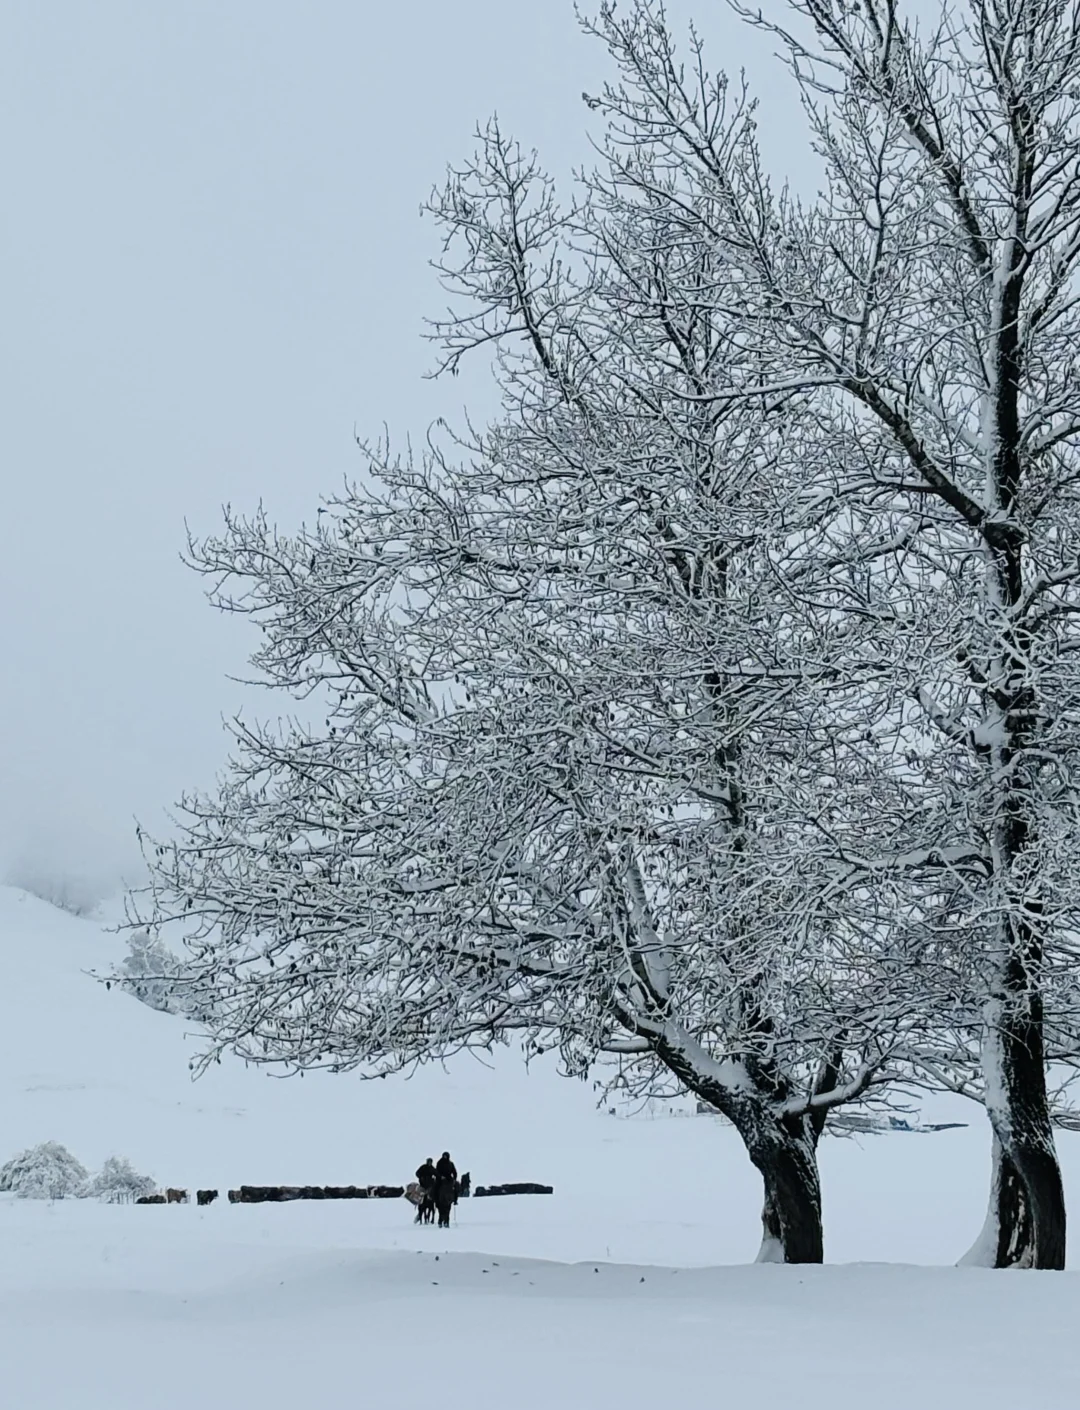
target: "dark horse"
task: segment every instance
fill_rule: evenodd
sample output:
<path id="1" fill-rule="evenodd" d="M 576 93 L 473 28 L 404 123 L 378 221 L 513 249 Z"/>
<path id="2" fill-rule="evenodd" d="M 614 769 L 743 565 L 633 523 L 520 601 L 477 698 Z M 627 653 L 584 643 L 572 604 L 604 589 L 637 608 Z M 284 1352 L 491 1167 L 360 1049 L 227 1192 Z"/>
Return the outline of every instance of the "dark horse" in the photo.
<path id="1" fill-rule="evenodd" d="M 436 1184 L 434 1190 L 434 1201 L 438 1216 L 438 1227 L 450 1227 L 450 1213 L 457 1200 L 458 1191 L 456 1180 L 440 1179 Z"/>

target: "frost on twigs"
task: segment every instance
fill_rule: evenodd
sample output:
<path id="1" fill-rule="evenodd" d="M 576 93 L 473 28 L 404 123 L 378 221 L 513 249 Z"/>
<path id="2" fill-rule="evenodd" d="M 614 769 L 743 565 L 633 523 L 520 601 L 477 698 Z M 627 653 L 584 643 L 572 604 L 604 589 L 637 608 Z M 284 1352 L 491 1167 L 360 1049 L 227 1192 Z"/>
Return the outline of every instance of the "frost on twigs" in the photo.
<path id="1" fill-rule="evenodd" d="M 49 1141 L 22 1152 L 0 1168 L 0 1192 L 14 1193 L 18 1198 L 51 1200 L 75 1197 L 82 1192 L 87 1180 L 87 1171 L 69 1151 L 57 1142 Z"/>

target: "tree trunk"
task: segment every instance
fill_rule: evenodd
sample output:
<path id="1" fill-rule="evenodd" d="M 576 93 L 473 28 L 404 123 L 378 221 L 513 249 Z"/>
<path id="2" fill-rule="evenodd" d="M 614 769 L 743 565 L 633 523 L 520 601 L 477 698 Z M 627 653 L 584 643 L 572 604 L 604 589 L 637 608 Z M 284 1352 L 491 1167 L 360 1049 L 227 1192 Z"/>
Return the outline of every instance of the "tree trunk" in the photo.
<path id="1" fill-rule="evenodd" d="M 960 1265 L 992 1268 L 1032 1266 L 1032 1225 L 1021 1182 L 1015 1166 L 1004 1151 L 995 1133 L 992 1137 L 992 1169 L 990 1194 L 985 1222 L 976 1242 L 960 1261 Z"/>
<path id="2" fill-rule="evenodd" d="M 786 1084 L 773 1080 L 767 1085 L 748 1067 L 743 1067 L 747 1081 L 742 1090 L 734 1091 L 701 1074 L 682 1046 L 654 1039 L 655 1053 L 692 1093 L 726 1117 L 734 1125 L 763 1181 L 762 1241 L 756 1262 L 821 1263 L 823 1259 L 822 1206 L 816 1147 L 826 1119 L 824 1109 L 807 1116 L 780 1116 L 777 1109 L 787 1094 Z M 839 1059 L 824 1065 L 814 1089 L 815 1093 L 829 1090 L 835 1084 Z"/>
<path id="3" fill-rule="evenodd" d="M 996 1001 L 983 1045 L 983 1060 L 987 1091 L 987 1108 L 993 1131 L 992 1177 L 988 1211 L 982 1234 L 962 1261 L 966 1265 L 1063 1270 L 1066 1252 L 1066 1215 L 1062 1177 L 1058 1163 L 1046 1090 L 1041 1001 L 1037 993 L 1015 993 L 1009 1002 Z"/>
<path id="4" fill-rule="evenodd" d="M 763 1236 L 757 1262 L 818 1263 L 823 1262 L 823 1242 L 820 1182 L 816 1154 L 816 1141 L 807 1119 L 778 1123 L 745 1139 L 751 1160 L 763 1177 L 764 1201 L 762 1215 Z"/>

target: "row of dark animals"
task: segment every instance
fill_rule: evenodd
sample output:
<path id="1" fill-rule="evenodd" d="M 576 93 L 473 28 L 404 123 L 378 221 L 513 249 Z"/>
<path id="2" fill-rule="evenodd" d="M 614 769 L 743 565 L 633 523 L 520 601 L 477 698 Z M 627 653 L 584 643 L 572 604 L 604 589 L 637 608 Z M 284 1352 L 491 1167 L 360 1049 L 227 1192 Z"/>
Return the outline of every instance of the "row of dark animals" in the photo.
<path id="1" fill-rule="evenodd" d="M 228 1202 L 235 1203 L 285 1202 L 295 1200 L 336 1199 L 399 1198 L 405 1193 L 404 1186 L 378 1186 L 360 1187 L 271 1186 L 267 1187 L 245 1186 L 227 1191 Z M 190 1202 L 188 1190 L 168 1189 L 163 1193 L 148 1195 L 137 1199 L 136 1204 L 186 1204 Z M 197 1205 L 204 1206 L 213 1203 L 219 1196 L 218 1190 L 197 1190 L 196 1195 Z"/>
<path id="2" fill-rule="evenodd" d="M 306 1186 L 302 1187 L 280 1186 L 261 1187 L 245 1186 L 226 1192 L 230 1203 L 286 1202 L 297 1200 L 396 1198 L 404 1196 L 417 1203 L 410 1193 L 419 1187 L 411 1183 L 410 1186 L 322 1187 Z M 458 1183 L 454 1204 L 458 1198 L 553 1193 L 553 1186 L 530 1182 L 523 1182 L 470 1188 L 470 1177 L 467 1172 Z M 185 1204 L 190 1203 L 189 1191 L 170 1188 L 163 1193 L 138 1197 L 135 1202 L 140 1205 Z M 219 1196 L 218 1190 L 196 1190 L 196 1201 L 199 1206 L 211 1205 Z"/>
<path id="3" fill-rule="evenodd" d="M 404 1187 L 376 1185 L 363 1187 L 350 1186 L 338 1187 L 294 1186 L 270 1186 L 266 1187 L 244 1186 L 228 1192 L 229 1203 L 287 1202 L 296 1200 L 351 1199 L 399 1199 L 405 1192 Z"/>
<path id="4" fill-rule="evenodd" d="M 140 1205 L 157 1204 L 185 1204 L 190 1202 L 188 1191 L 169 1187 L 164 1194 L 155 1194 L 138 1197 L 135 1202 Z M 218 1197 L 218 1190 L 196 1190 L 196 1197 L 198 1206 L 205 1206 L 214 1202 Z"/>

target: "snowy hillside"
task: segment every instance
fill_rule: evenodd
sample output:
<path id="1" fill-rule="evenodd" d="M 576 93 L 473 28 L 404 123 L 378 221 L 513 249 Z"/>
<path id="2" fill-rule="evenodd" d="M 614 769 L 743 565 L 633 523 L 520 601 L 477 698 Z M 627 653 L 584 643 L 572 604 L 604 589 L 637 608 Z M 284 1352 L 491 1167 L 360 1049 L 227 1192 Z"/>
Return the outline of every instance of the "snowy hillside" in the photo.
<path id="1" fill-rule="evenodd" d="M 297 1405 L 347 1391 L 382 1410 L 425 1405 L 442 1384 L 465 1387 L 448 1407 L 653 1405 L 661 1392 L 712 1396 L 721 1366 L 726 1400 L 753 1389 L 757 1406 L 782 1405 L 794 1385 L 816 1387 L 831 1410 L 873 1399 L 880 1406 L 1030 1404 L 1051 1410 L 1075 1403 L 1080 1384 L 1062 1359 L 1080 1303 L 1075 1278 L 935 1269 L 718 1267 L 752 1259 L 758 1245 L 758 1184 L 733 1133 L 707 1117 L 613 1116 L 596 1110 L 592 1091 L 542 1065 L 528 1073 L 508 1054 L 490 1068 L 470 1059 L 405 1080 L 369 1083 L 321 1074 L 282 1080 L 228 1061 L 192 1085 L 186 1026 L 86 977 L 119 956 L 118 939 L 10 888 L 0 892 L 4 984 L 0 996 L 0 1161 L 42 1139 L 62 1141 L 90 1168 L 119 1153 L 164 1184 L 403 1182 L 423 1156 L 447 1149 L 481 1181 L 540 1179 L 556 1185 L 554 1197 L 463 1202 L 450 1233 L 415 1229 L 404 1201 L 148 1209 L 74 1201 L 51 1205 L 0 1197 L 0 1359 L 17 1390 L 5 1405 L 86 1410 Z M 976 1110 L 949 1111 L 974 1125 L 963 1131 L 826 1141 L 822 1156 L 829 1261 L 951 1264 L 976 1234 L 985 1191 L 987 1138 Z M 1022 1328 L 1044 1348 L 1045 1381 L 1016 1381 L 992 1357 L 995 1330 Z M 763 1389 L 760 1358 L 772 1344 L 826 1346 L 845 1327 L 842 1366 L 815 1352 L 773 1368 Z M 1078 1137 L 1062 1136 L 1062 1153 L 1076 1190 Z M 45 1354 L 61 1335 L 67 1355 Z M 139 1348 L 118 1355 L 119 1337 Z"/>

